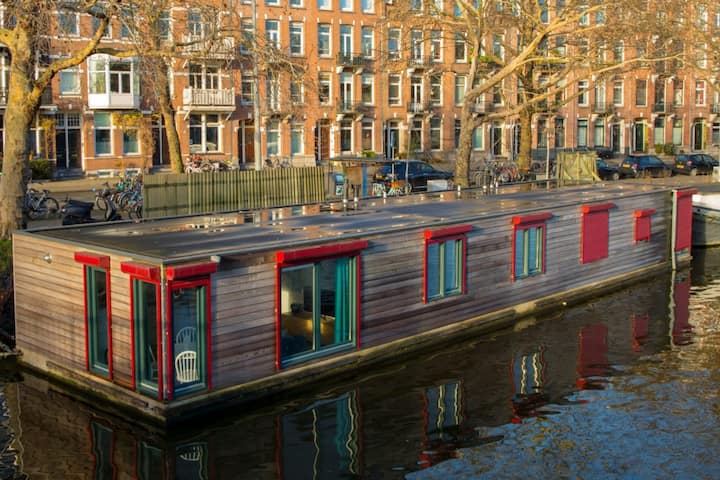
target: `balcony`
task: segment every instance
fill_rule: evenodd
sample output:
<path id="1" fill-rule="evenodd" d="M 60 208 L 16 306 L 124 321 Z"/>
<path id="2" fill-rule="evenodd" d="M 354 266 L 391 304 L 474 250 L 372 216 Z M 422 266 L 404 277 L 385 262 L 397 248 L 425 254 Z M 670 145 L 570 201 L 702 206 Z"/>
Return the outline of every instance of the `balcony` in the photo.
<path id="1" fill-rule="evenodd" d="M 214 111 L 223 110 L 232 111 L 235 107 L 235 94 L 234 89 L 204 89 L 187 87 L 183 89 L 183 105 L 189 110 L 199 110 Z"/>
<path id="2" fill-rule="evenodd" d="M 672 113 L 674 110 L 673 105 L 668 103 L 662 102 L 658 103 L 654 103 L 652 106 L 652 112 L 655 113 Z"/>
<path id="3" fill-rule="evenodd" d="M 427 102 L 408 102 L 407 105 L 407 113 L 412 115 L 416 115 L 427 114 L 432 113 L 430 104 Z"/>
<path id="4" fill-rule="evenodd" d="M 611 102 L 597 101 L 592 104 L 592 113 L 599 115 L 610 115 L 615 111 L 614 106 Z"/>
<path id="5" fill-rule="evenodd" d="M 432 57 L 426 56 L 414 56 L 408 59 L 408 70 L 410 74 L 419 70 L 425 70 L 432 69 L 435 64 Z"/>
<path id="6" fill-rule="evenodd" d="M 483 100 L 479 100 L 474 102 L 472 106 L 472 110 L 473 114 L 481 115 L 486 114 L 492 112 L 493 108 L 493 103 Z"/>
<path id="7" fill-rule="evenodd" d="M 187 44 L 184 48 L 184 54 L 195 56 L 202 58 L 219 58 L 224 59 L 233 58 L 235 51 L 234 38 L 230 37 L 216 38 L 208 38 L 200 35 L 184 34 L 182 38 L 183 43 Z"/>
<path id="8" fill-rule="evenodd" d="M 140 96 L 129 93 L 90 93 L 88 96 L 88 109 L 138 109 L 140 105 Z"/>
<path id="9" fill-rule="evenodd" d="M 714 114 L 720 114 L 720 103 L 715 103 L 711 104 L 711 113 Z"/>
<path id="10" fill-rule="evenodd" d="M 336 65 L 337 73 L 344 71 L 352 71 L 356 73 L 361 73 L 367 63 L 367 59 L 361 56 L 357 55 L 353 55 L 345 53 L 338 53 L 336 60 Z"/>
<path id="11" fill-rule="evenodd" d="M 347 117 L 361 117 L 370 111 L 371 106 L 365 104 L 360 102 L 353 102 L 345 101 L 341 99 L 336 99 L 336 108 L 337 116 L 338 120 Z"/>

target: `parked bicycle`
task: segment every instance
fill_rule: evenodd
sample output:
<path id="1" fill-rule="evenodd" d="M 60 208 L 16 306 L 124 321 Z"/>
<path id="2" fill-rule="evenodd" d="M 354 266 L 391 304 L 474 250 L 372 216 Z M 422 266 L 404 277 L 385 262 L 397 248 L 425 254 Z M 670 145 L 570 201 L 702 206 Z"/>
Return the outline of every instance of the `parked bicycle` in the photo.
<path id="1" fill-rule="evenodd" d="M 95 202 L 95 206 L 102 211 L 106 211 L 109 209 L 117 209 L 117 211 L 126 213 L 129 218 L 142 218 L 142 209 L 143 205 L 142 190 L 142 176 L 130 177 L 132 178 L 121 177 L 120 181 L 113 187 L 108 182 L 104 182 L 102 190 L 93 189 L 96 195 Z"/>
<path id="2" fill-rule="evenodd" d="M 38 190 L 29 187 L 26 191 L 23 203 L 23 212 L 29 219 L 52 218 L 56 216 L 59 210 L 59 204 L 57 200 L 49 195 L 51 193 L 46 189 Z"/>
<path id="3" fill-rule="evenodd" d="M 197 154 L 193 154 L 188 157 L 184 165 L 184 173 L 199 173 L 220 172 L 233 170 L 233 167 L 228 162 L 220 160 L 210 160 Z"/>

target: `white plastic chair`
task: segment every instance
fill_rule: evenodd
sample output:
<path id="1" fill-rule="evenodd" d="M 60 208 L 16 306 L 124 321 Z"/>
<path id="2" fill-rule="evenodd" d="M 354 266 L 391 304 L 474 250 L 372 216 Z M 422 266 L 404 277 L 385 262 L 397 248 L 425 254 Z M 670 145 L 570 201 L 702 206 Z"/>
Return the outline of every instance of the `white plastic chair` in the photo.
<path id="1" fill-rule="evenodd" d="M 194 351 L 182 351 L 176 356 L 175 363 L 175 373 L 178 383 L 191 383 L 199 380 L 197 368 L 197 353 Z"/>
<path id="2" fill-rule="evenodd" d="M 197 335 L 196 328 L 191 326 L 181 328 L 176 335 L 176 344 L 181 345 L 189 345 L 195 347 L 197 340 Z"/>

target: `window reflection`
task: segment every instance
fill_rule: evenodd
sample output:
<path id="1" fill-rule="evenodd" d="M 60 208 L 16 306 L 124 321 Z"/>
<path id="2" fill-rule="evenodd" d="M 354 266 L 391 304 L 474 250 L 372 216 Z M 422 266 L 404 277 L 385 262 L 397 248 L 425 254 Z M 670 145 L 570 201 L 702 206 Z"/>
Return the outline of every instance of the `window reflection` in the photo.
<path id="1" fill-rule="evenodd" d="M 115 467 L 113 463 L 113 431 L 107 427 L 91 420 L 90 425 L 92 452 L 94 460 L 93 478 L 97 480 L 102 480 L 115 478 Z"/>
<path id="2" fill-rule="evenodd" d="M 203 385 L 204 357 L 204 338 L 202 333 L 205 329 L 206 306 L 205 297 L 207 288 L 203 285 L 172 289 L 172 307 L 173 351 L 175 383 L 176 392 L 197 385 Z"/>
<path id="3" fill-rule="evenodd" d="M 204 442 L 194 442 L 178 446 L 176 450 L 175 461 L 175 474 L 174 478 L 177 480 L 203 480 L 208 478 L 208 445 Z"/>
<path id="4" fill-rule="evenodd" d="M 512 401 L 514 414 L 517 418 L 532 417 L 538 414 L 537 409 L 546 404 L 549 399 L 545 391 L 546 375 L 546 363 L 544 357 L 544 348 L 540 347 L 537 351 L 531 353 L 516 355 L 512 362 L 512 377 L 514 393 Z"/>
<path id="5" fill-rule="evenodd" d="M 355 392 L 350 392 L 337 398 L 318 402 L 300 411 L 279 417 L 280 429 L 280 477 L 287 479 L 323 479 L 356 478 L 360 473 L 360 438 L 359 431 L 360 423 L 358 406 Z"/>

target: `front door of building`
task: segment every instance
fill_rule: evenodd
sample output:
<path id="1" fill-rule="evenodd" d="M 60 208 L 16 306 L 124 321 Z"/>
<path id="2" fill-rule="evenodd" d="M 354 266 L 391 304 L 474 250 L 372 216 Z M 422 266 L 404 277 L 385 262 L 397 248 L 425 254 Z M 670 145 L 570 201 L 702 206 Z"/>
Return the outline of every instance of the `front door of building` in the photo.
<path id="1" fill-rule="evenodd" d="M 620 124 L 616 123 L 611 125 L 611 132 L 610 144 L 612 152 L 617 154 L 621 152 L 621 131 Z"/>
<path id="2" fill-rule="evenodd" d="M 318 164 L 329 159 L 330 153 L 330 123 L 326 120 L 317 121 L 315 132 L 315 156 L 316 164 Z"/>
<path id="3" fill-rule="evenodd" d="M 240 121 L 238 133 L 239 157 L 239 164 L 246 167 L 254 167 L 255 155 L 254 132 L 255 132 L 253 120 Z"/>

